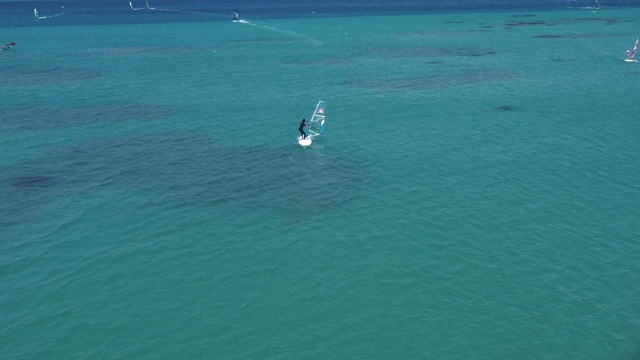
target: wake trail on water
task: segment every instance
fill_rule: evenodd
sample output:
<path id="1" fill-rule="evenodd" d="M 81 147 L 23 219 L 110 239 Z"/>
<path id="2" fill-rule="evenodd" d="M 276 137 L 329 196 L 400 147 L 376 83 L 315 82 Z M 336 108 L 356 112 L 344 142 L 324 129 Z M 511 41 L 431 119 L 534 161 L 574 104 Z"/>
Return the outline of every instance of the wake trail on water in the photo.
<path id="1" fill-rule="evenodd" d="M 273 31 L 285 34 L 311 42 L 317 45 L 323 44 L 322 42 L 306 35 L 298 33 L 293 31 L 280 29 L 272 26 L 257 24 L 241 19 L 237 21 L 240 23 L 250 25 L 256 27 Z"/>
<path id="2" fill-rule="evenodd" d="M 63 13 L 53 14 L 55 15 L 42 16 L 40 16 L 36 19 L 38 20 L 42 20 L 44 19 L 57 17 L 65 14 L 65 12 L 61 12 Z"/>
<path id="3" fill-rule="evenodd" d="M 237 22 L 243 24 L 281 33 L 297 38 L 314 43 L 316 45 L 322 44 L 322 42 L 318 40 L 303 34 L 298 33 L 293 31 L 280 29 L 272 26 L 263 25 L 254 23 L 246 20 L 239 19 Z M 131 9 L 135 11 L 142 10 L 159 11 L 172 12 L 192 14 L 196 14 L 200 15 L 222 17 L 228 17 L 228 15 L 215 13 L 206 12 L 190 11 L 176 9 L 158 8 L 154 7 L 138 8 L 134 8 L 131 3 L 129 3 Z"/>
<path id="4" fill-rule="evenodd" d="M 210 16 L 227 17 L 228 17 L 228 15 L 206 12 L 195 11 L 191 11 L 176 9 L 162 8 L 150 7 L 146 7 L 134 8 L 131 2 L 129 2 L 129 3 L 131 10 L 137 11 L 141 10 L 158 11 L 173 12 L 190 14 L 194 14 Z"/>
<path id="5" fill-rule="evenodd" d="M 188 11 L 175 9 L 155 8 L 149 8 L 149 10 L 156 11 L 176 12 L 180 13 L 197 14 L 202 15 L 213 16 L 228 17 L 228 15 L 219 14 L 213 13 L 202 12 L 192 11 Z"/>

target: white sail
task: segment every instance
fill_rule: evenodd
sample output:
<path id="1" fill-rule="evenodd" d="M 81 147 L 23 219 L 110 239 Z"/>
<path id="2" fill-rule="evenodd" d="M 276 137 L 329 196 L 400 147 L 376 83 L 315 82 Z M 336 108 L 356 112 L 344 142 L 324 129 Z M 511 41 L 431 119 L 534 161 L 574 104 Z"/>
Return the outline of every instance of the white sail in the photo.
<path id="1" fill-rule="evenodd" d="M 628 48 L 626 51 L 626 55 L 627 57 L 626 61 L 631 62 L 635 62 L 637 61 L 633 59 L 637 53 L 638 50 L 639 40 L 638 38 L 635 43 L 632 51 L 631 52 Z"/>
<path id="2" fill-rule="evenodd" d="M 312 115 L 310 120 L 309 125 L 307 136 L 312 138 L 320 135 L 324 133 L 324 128 L 326 117 L 326 104 L 324 101 L 320 100 L 317 104 L 313 114 Z"/>

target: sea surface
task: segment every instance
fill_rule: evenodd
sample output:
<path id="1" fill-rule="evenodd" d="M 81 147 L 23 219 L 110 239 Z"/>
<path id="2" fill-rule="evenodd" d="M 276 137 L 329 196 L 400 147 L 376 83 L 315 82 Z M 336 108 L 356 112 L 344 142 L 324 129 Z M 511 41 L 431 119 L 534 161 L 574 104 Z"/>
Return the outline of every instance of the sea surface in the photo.
<path id="1" fill-rule="evenodd" d="M 139 0 L 130 9 L 126 1 L 0 2 L 0 43 L 18 42 L 14 48 L 0 52 L 0 359 L 151 359 L 640 359 L 640 64 L 622 61 L 640 34 L 640 9 L 635 2 L 579 1 L 448 1 L 258 2 L 152 1 L 150 10 Z M 327 102 L 326 132 L 305 149 L 296 143 L 298 122 L 309 117 L 319 99 Z M 244 21 L 230 22 L 235 7 Z"/>

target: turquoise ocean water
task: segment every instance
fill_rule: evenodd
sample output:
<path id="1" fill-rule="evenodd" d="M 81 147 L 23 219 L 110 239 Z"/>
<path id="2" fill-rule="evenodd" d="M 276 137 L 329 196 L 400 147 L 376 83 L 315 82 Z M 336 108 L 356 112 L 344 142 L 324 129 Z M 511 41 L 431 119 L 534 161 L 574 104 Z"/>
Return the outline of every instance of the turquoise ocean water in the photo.
<path id="1" fill-rule="evenodd" d="M 256 11 L 241 24 L 228 21 L 193 21 L 57 26 L 52 18 L 2 30 L 1 42 L 18 41 L 17 47 L 0 53 L 0 280 L 0 358 L 9 359 L 640 359 L 639 124 L 640 64 L 624 63 L 624 53 L 640 34 L 640 9 L 569 9 L 423 13 L 380 16 L 316 16 L 262 19 Z M 328 103 L 326 133 L 306 149 L 295 143 L 300 118 L 308 118 L 319 98 Z M 58 17 L 73 24 L 73 13 Z"/>

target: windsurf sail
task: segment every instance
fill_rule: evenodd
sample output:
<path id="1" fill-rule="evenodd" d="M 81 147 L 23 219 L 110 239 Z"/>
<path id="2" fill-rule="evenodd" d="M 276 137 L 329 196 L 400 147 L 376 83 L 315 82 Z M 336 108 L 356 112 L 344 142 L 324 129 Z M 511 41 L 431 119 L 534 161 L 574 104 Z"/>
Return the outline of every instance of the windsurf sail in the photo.
<path id="1" fill-rule="evenodd" d="M 238 22 L 239 20 L 239 16 L 237 10 L 234 10 L 232 20 L 234 22 Z"/>
<path id="2" fill-rule="evenodd" d="M 146 2 L 146 7 L 149 9 L 151 9 L 150 5 L 148 0 Z"/>
<path id="3" fill-rule="evenodd" d="M 34 8 L 34 17 L 35 15 L 36 19 L 39 19 L 40 17 L 38 12 L 36 8 Z"/>
<path id="4" fill-rule="evenodd" d="M 136 10 L 133 8 L 132 2 L 129 2 L 130 7 L 132 10 Z"/>
<path id="5" fill-rule="evenodd" d="M 326 103 L 320 99 L 310 119 L 309 126 L 307 129 L 307 137 L 312 138 L 324 134 L 324 128 L 326 117 Z"/>
<path id="6" fill-rule="evenodd" d="M 637 53 L 638 50 L 639 40 L 638 38 L 635 43 L 632 51 L 627 50 L 626 52 L 628 60 L 629 59 L 633 59 Z"/>

